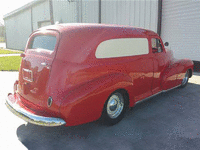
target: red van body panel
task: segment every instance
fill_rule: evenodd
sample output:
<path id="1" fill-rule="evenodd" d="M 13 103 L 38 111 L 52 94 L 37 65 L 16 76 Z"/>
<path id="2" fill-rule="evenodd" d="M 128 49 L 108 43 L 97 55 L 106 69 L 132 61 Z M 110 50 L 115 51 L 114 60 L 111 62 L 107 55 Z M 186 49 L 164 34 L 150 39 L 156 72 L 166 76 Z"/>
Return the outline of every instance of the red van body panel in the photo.
<path id="1" fill-rule="evenodd" d="M 128 26 L 93 24 L 61 24 L 41 28 L 33 33 L 29 39 L 25 51 L 25 56 L 22 60 L 19 75 L 18 89 L 12 97 L 12 101 L 19 101 L 18 104 L 27 108 L 26 110 L 38 115 L 45 114 L 44 116 L 61 118 L 66 122 L 65 126 L 73 126 L 93 121 L 100 118 L 106 101 L 111 94 L 115 91 L 121 89 L 125 90 L 128 94 L 129 100 L 129 107 L 133 107 L 137 102 L 156 94 L 181 85 L 185 73 L 189 68 L 192 76 L 193 66 L 193 62 L 187 59 L 177 60 L 174 58 L 171 51 L 165 49 L 162 41 L 158 35 L 152 31 Z M 119 39 L 122 38 L 145 38 L 148 40 L 149 54 L 112 58 L 96 58 L 95 53 L 99 44 L 110 39 Z M 52 36 L 56 37 L 56 43 L 53 51 L 42 49 L 33 49 L 31 46 L 35 37 L 40 36 Z M 153 53 L 151 38 L 158 38 L 161 42 L 163 51 L 160 53 Z M 51 96 L 53 100 L 51 107 L 48 106 L 48 100 Z"/>

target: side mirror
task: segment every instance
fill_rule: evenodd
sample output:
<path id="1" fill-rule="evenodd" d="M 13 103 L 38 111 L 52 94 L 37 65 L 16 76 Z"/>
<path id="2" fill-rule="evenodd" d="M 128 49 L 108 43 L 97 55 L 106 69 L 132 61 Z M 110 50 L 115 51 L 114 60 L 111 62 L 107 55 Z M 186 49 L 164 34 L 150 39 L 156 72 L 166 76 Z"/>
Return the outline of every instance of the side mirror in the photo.
<path id="1" fill-rule="evenodd" d="M 169 46 L 169 43 L 167 42 L 166 41 L 164 45 L 166 46 Z"/>

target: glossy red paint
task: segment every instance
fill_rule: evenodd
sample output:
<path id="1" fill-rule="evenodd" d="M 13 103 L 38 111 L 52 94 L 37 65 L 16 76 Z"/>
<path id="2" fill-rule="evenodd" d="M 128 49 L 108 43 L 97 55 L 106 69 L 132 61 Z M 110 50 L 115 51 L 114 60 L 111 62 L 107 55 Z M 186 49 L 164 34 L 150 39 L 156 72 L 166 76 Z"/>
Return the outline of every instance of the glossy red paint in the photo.
<path id="1" fill-rule="evenodd" d="M 63 24 L 59 25 L 55 25 L 42 28 L 34 32 L 30 37 L 27 44 L 19 73 L 18 91 L 13 95 L 9 95 L 10 99 L 16 102 L 21 106 L 32 113 L 37 114 L 41 114 L 45 112 L 45 116 L 60 117 L 66 121 L 66 126 L 73 126 L 93 121 L 100 118 L 105 103 L 110 94 L 117 90 L 122 89 L 128 93 L 129 97 L 129 107 L 133 107 L 137 101 L 144 99 L 157 93 L 180 85 L 185 73 L 187 69 L 193 70 L 193 62 L 187 59 L 179 60 L 174 59 L 171 51 L 165 49 L 161 39 L 157 34 L 152 31 L 128 26 L 89 24 Z M 145 55 L 114 58 L 98 59 L 95 56 L 95 52 L 99 44 L 106 40 L 121 38 L 147 38 L 149 43 L 149 54 Z M 47 35 L 56 36 L 57 41 L 54 52 L 42 49 L 31 49 L 32 40 L 39 35 Z M 151 42 L 152 38 L 160 39 L 163 51 L 160 53 L 153 53 Z M 51 107 L 47 107 L 47 100 L 50 96 L 54 99 Z"/>

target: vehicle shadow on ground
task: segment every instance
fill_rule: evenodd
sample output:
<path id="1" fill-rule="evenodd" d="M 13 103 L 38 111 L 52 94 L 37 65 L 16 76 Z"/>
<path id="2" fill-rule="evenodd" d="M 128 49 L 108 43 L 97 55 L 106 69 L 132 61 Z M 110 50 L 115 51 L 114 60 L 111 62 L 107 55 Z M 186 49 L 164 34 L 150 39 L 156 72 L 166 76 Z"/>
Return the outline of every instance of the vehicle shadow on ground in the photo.
<path id="1" fill-rule="evenodd" d="M 181 135 L 180 133 L 176 133 L 172 132 L 177 124 L 177 122 L 184 124 L 188 124 L 188 126 L 197 126 L 191 122 L 183 122 L 183 120 L 187 120 L 190 116 L 197 116 L 196 113 L 199 109 L 199 101 L 200 97 L 199 93 L 200 85 L 191 83 L 187 83 L 189 84 L 183 89 L 179 88 L 163 93 L 145 101 L 138 104 L 133 108 L 128 111 L 124 119 L 119 123 L 115 125 L 110 127 L 102 125 L 97 121 L 73 127 L 44 127 L 30 124 L 24 125 L 24 124 L 18 127 L 17 132 L 18 139 L 30 150 L 40 150 L 69 149 L 137 149 L 161 149 L 164 147 L 159 147 L 159 145 L 165 145 L 167 149 L 171 149 L 181 141 L 186 144 L 189 138 L 184 136 L 177 140 L 177 134 Z M 199 138 L 195 143 L 191 143 L 197 145 L 196 142 L 200 143 Z M 191 106 L 193 110 L 191 113 Z M 199 128 L 200 131 L 200 127 L 195 127 Z"/>
<path id="2" fill-rule="evenodd" d="M 18 127 L 17 132 L 18 139 L 30 150 L 35 150 L 39 149 L 40 150 L 44 150 L 49 149 L 47 150 L 61 149 L 65 149 L 67 146 L 67 149 L 73 149 L 73 147 L 77 146 L 77 141 L 81 142 L 88 138 L 91 132 L 95 132 L 98 128 L 99 125 L 94 123 L 90 123 L 78 126 L 72 127 L 67 127 L 63 126 L 59 127 L 44 127 L 31 124 L 28 123 L 27 125 L 24 124 Z M 80 143 L 79 144 L 81 147 Z"/>

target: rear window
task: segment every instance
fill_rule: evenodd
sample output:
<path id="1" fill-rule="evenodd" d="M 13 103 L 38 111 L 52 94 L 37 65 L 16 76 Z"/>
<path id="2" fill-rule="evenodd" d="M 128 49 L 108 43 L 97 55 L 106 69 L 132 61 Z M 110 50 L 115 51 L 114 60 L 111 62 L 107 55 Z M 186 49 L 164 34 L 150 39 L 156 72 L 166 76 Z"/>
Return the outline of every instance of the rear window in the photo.
<path id="1" fill-rule="evenodd" d="M 39 49 L 37 48 L 41 49 L 45 49 L 49 50 L 54 51 L 56 43 L 56 38 L 55 36 L 43 35 L 41 36 L 36 36 L 33 41 L 32 44 L 31 49 Z"/>

